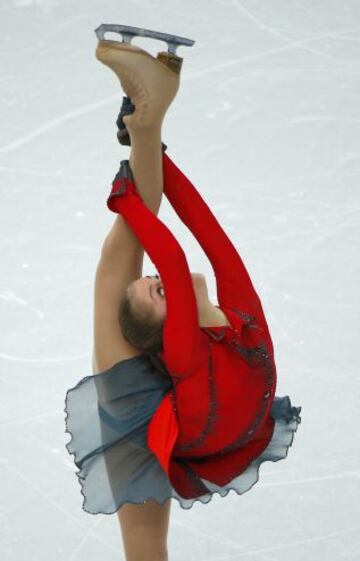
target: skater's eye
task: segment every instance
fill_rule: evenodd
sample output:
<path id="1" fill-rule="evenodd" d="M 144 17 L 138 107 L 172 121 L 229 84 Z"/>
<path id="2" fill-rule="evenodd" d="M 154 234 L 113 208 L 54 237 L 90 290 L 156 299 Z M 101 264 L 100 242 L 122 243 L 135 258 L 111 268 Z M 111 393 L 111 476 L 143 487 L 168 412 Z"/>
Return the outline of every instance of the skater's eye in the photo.
<path id="1" fill-rule="evenodd" d="M 164 291 L 162 287 L 158 287 L 157 292 L 158 292 L 160 296 L 164 296 Z"/>

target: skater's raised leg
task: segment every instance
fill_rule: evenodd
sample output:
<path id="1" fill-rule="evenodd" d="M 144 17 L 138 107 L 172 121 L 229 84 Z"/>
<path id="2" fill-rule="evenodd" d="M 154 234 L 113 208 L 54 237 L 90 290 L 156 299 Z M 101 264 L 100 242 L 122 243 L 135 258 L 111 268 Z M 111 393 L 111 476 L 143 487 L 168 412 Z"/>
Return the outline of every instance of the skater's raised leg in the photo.
<path id="1" fill-rule="evenodd" d="M 106 46 L 97 45 L 96 57 L 113 70 L 127 95 L 131 95 L 136 107 L 134 114 L 126 118 L 126 125 L 131 135 L 132 144 L 130 158 L 130 163 L 137 187 L 145 203 L 154 214 L 158 214 L 163 187 L 161 136 L 161 126 L 166 111 L 176 94 L 179 84 L 179 77 L 150 55 L 129 51 L 126 44 L 123 51 L 117 46 L 111 49 Z M 119 214 L 103 243 L 100 260 L 96 272 L 95 287 L 94 350 L 93 363 L 95 371 L 101 371 L 112 366 L 116 361 L 140 354 L 123 336 L 118 321 L 118 308 L 127 288 L 133 281 L 142 278 L 142 272 L 144 249 L 131 229 Z M 131 58 L 135 57 L 138 61 L 141 55 L 141 74 L 138 66 Z M 154 74 L 161 82 L 161 90 L 157 89 Z"/>
<path id="2" fill-rule="evenodd" d="M 97 57 L 113 69 L 117 75 L 126 94 L 131 96 L 136 108 L 135 112 L 127 120 L 126 125 L 131 137 L 131 151 L 129 161 L 137 188 L 147 206 L 154 214 L 158 213 L 162 196 L 163 186 L 161 127 L 165 113 L 176 93 L 179 79 L 169 75 L 170 69 L 157 66 L 147 58 L 142 59 L 141 68 L 130 59 L 129 52 L 116 55 L 116 51 L 108 52 L 97 49 Z M 117 315 L 119 302 L 125 291 L 132 281 L 142 277 L 143 248 L 121 215 L 117 215 L 114 223 L 103 244 L 100 261 L 97 269 L 95 289 L 95 305 L 94 364 L 100 371 L 110 367 L 117 361 L 139 354 L 137 350 L 126 342 L 122 337 Z M 170 499 L 163 506 L 151 500 L 143 504 L 125 504 L 117 512 L 126 556 L 126 561 L 167 561 L 167 537 L 171 503 Z M 157 91 L 155 74 L 162 79 L 162 89 Z"/>

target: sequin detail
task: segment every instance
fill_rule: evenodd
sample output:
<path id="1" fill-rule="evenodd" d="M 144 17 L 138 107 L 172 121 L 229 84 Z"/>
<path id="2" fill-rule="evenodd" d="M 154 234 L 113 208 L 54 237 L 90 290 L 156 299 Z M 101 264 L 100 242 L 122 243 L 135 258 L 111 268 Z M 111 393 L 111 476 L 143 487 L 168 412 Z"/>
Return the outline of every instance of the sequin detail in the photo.
<path id="1" fill-rule="evenodd" d="M 267 390 L 264 394 L 259 408 L 254 419 L 242 433 L 236 438 L 234 442 L 222 449 L 220 453 L 223 454 L 237 449 L 246 445 L 251 439 L 261 422 L 263 421 L 265 412 L 268 406 L 268 400 L 271 394 L 276 372 L 275 367 L 272 360 L 271 360 L 264 344 L 249 349 L 240 346 L 237 342 L 233 342 L 235 349 L 245 356 L 250 366 L 255 368 L 259 367 L 263 367 L 265 371 L 265 381 Z"/>
<path id="2" fill-rule="evenodd" d="M 238 315 L 245 323 L 247 325 L 255 324 L 255 316 L 253 316 L 247 313 L 242 311 L 235 308 L 230 308 L 232 307 L 228 308 Z"/>
<path id="3" fill-rule="evenodd" d="M 270 357 L 264 342 L 254 347 L 245 347 L 239 343 L 239 338 L 236 336 L 225 341 L 225 344 L 228 344 L 241 354 L 244 359 L 251 368 L 263 368 L 265 372 L 266 391 L 263 396 L 260 406 L 254 419 L 240 434 L 234 441 L 221 450 L 220 454 L 224 454 L 228 452 L 236 450 L 244 446 L 250 441 L 264 417 L 265 412 L 268 406 L 268 400 L 270 396 L 276 376 L 276 369 L 273 361 Z M 241 318 L 245 323 L 246 328 L 261 329 L 256 322 L 256 317 L 251 315 L 236 308 L 229 308 Z"/>

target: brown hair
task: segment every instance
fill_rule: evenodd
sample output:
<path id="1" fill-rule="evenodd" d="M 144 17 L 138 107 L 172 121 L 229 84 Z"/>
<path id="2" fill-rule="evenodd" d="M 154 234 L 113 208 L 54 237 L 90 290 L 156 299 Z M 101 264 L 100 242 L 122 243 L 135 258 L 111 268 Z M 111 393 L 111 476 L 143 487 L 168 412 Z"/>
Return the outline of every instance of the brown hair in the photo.
<path id="1" fill-rule="evenodd" d="M 150 354 L 155 354 L 163 350 L 163 330 L 164 320 L 155 319 L 152 311 L 146 311 L 134 309 L 132 302 L 127 291 L 126 291 L 120 302 L 118 313 L 118 319 L 123 336 L 129 343 L 138 349 Z"/>

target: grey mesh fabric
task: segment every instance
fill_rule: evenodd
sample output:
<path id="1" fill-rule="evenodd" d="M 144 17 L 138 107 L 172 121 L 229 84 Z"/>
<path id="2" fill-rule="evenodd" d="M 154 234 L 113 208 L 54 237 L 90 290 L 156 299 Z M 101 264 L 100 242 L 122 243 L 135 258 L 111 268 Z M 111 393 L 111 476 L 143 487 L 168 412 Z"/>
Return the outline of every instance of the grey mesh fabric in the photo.
<path id="1" fill-rule="evenodd" d="M 113 514 L 125 503 L 143 503 L 150 499 L 162 504 L 170 498 L 175 498 L 183 509 L 190 509 L 196 500 L 207 504 L 215 493 L 225 496 L 233 489 L 238 495 L 247 491 L 259 480 L 259 467 L 263 461 L 277 461 L 286 457 L 301 419 L 301 407 L 293 407 L 288 396 L 282 397 L 275 396 L 270 413 L 275 421 L 274 433 L 266 449 L 237 477 L 222 487 L 202 479 L 209 492 L 197 498 L 187 499 L 178 495 L 158 461 L 147 445 L 147 428 L 151 418 L 165 395 L 172 386 L 171 378 L 156 368 L 146 353 L 120 361 L 104 372 L 84 377 L 73 387 L 67 390 L 65 400 L 65 431 L 72 437 L 65 445 L 69 453 L 74 456 L 74 463 L 78 469 L 76 473 L 83 497 L 82 509 L 91 514 Z"/>

